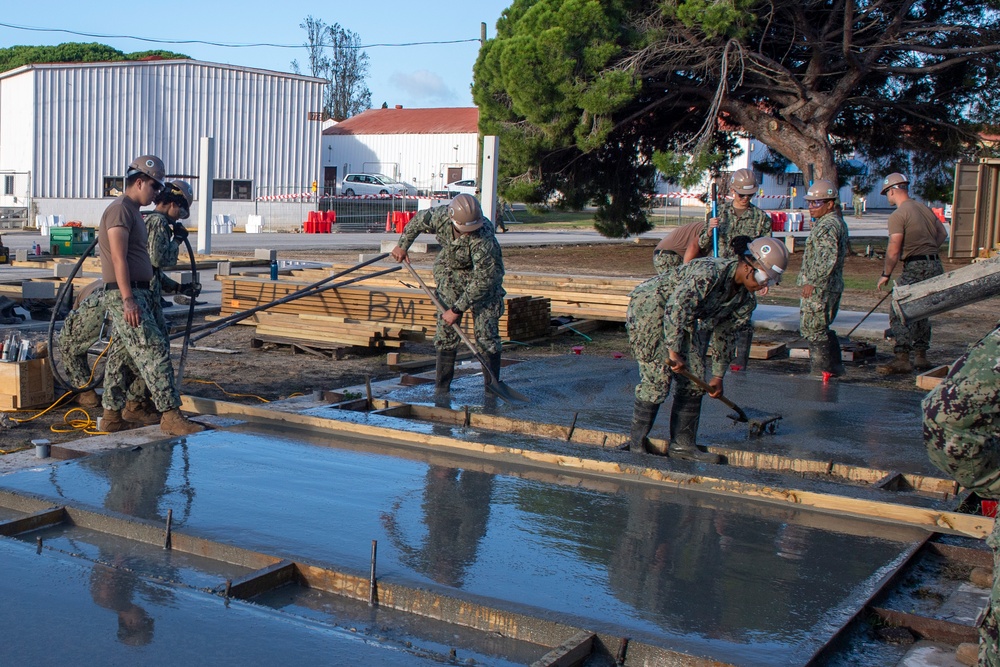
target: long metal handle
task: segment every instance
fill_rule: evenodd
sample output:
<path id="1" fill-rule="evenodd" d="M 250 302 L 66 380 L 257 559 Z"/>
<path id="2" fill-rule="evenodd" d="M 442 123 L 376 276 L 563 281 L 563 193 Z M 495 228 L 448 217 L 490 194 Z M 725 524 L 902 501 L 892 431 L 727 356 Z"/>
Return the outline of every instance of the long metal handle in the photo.
<path id="1" fill-rule="evenodd" d="M 675 369 L 671 367 L 671 371 L 681 375 L 701 388 L 711 395 L 712 389 L 709 385 L 686 369 Z M 740 418 L 740 421 L 749 421 L 744 411 L 737 405 L 723 395 L 711 398 L 716 398 L 735 411 Z"/>
<path id="2" fill-rule="evenodd" d="M 456 322 L 451 325 L 459 336 L 464 344 L 471 350 L 476 358 L 483 367 L 484 373 L 489 375 L 491 379 L 491 383 L 496 383 L 497 379 L 489 367 L 489 362 L 483 357 L 481 353 L 458 323 Z M 440 314 L 443 315 L 446 310 L 434 293 L 427 285 L 408 261 L 404 259 L 403 263 L 407 268 L 413 277 L 431 300 Z"/>
<path id="3" fill-rule="evenodd" d="M 845 337 L 849 338 L 854 331 L 887 299 L 892 293 L 892 290 L 889 290 L 859 321 L 859 322 L 855 324 L 853 328 L 847 333 Z"/>

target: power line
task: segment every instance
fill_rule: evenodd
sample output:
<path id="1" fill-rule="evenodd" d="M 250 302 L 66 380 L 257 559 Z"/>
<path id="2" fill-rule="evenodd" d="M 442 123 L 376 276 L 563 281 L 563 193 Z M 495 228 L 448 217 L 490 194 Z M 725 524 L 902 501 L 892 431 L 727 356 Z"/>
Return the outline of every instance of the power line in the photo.
<path id="1" fill-rule="evenodd" d="M 55 28 L 45 28 L 17 25 L 0 22 L 0 27 L 26 31 L 63 33 L 77 36 L 104 39 L 127 39 L 151 43 L 177 45 L 196 44 L 228 48 L 248 48 L 263 47 L 292 49 L 309 48 L 304 44 L 246 43 L 230 43 L 199 40 L 183 40 L 161 39 L 123 35 L 114 35 L 95 33 L 91 33 Z M 398 43 L 376 43 L 345 48 L 363 49 L 385 47 L 406 47 L 432 45 L 441 45 L 480 42 L 480 38 L 455 40 L 418 42 Z"/>

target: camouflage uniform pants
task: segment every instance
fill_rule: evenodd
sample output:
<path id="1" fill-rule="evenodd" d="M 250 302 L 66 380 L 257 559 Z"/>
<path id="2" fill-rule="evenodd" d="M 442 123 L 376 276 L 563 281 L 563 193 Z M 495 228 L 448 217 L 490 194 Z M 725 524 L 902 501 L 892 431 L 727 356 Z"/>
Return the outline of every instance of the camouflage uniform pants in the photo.
<path id="1" fill-rule="evenodd" d="M 169 355 L 169 343 L 164 333 L 165 322 L 151 290 L 132 290 L 140 309 L 140 324 L 134 328 L 125 322 L 120 291 L 114 290 L 106 291 L 104 299 L 113 324 L 113 341 L 105 372 L 105 391 L 103 395 L 103 406 L 110 410 L 122 410 L 126 397 L 126 389 L 131 383 L 127 366 L 130 360 L 147 387 L 157 411 L 165 412 L 180 406 L 180 400 Z"/>
<path id="2" fill-rule="evenodd" d="M 842 293 L 815 289 L 809 297 L 800 297 L 800 335 L 812 344 L 828 344 L 828 332 L 839 310 L 839 306 Z"/>
<path id="3" fill-rule="evenodd" d="M 667 358 L 668 352 L 665 345 L 660 345 L 651 358 L 646 354 L 642 354 L 633 347 L 633 352 L 639 364 L 640 381 L 635 390 L 636 399 L 647 403 L 662 404 L 668 397 L 672 383 L 676 381 L 676 394 L 683 394 L 694 397 L 701 397 L 705 392 L 682 376 L 677 376 L 668 369 Z M 685 335 L 680 354 L 684 357 L 689 371 L 697 377 L 704 377 L 705 370 L 704 359 L 691 345 L 691 335 Z"/>
<path id="4" fill-rule="evenodd" d="M 79 306 L 67 316 L 61 329 L 57 345 L 68 381 L 78 388 L 86 386 L 91 379 L 92 370 L 88 360 L 88 351 L 93 344 L 98 341 L 105 319 L 105 309 L 102 297 L 104 292 L 98 291 L 81 302 Z"/>
<path id="5" fill-rule="evenodd" d="M 674 251 L 663 251 L 655 252 L 654 250 L 653 265 L 658 274 L 663 274 L 682 265 L 684 259 Z"/>
<path id="6" fill-rule="evenodd" d="M 931 339 L 931 327 L 929 319 L 916 320 L 904 325 L 894 310 L 890 308 L 890 324 L 891 334 L 894 340 L 894 352 L 909 352 L 913 350 L 928 350 Z M 896 284 L 903 285 L 913 284 L 944 273 L 940 259 L 936 260 L 918 260 L 905 263 L 900 277 Z"/>
<path id="7" fill-rule="evenodd" d="M 106 308 L 103 299 L 104 291 L 99 291 L 85 299 L 64 321 L 57 344 L 68 380 L 77 388 L 82 388 L 91 382 L 93 373 L 88 357 L 89 349 L 99 341 L 105 321 Z M 128 400 L 139 400 L 146 395 L 146 387 L 133 366 L 129 365 L 123 370 Z"/>
<path id="8" fill-rule="evenodd" d="M 463 313 L 463 318 L 473 316 L 473 330 L 475 343 L 481 352 L 487 355 L 502 351 L 502 344 L 499 332 L 499 320 L 504 312 L 504 302 L 502 296 L 473 306 L 469 312 Z M 445 324 L 438 315 L 434 341 L 436 349 L 451 350 L 458 349 L 463 343 L 454 328 Z M 460 292 L 451 281 L 440 281 L 437 290 L 438 299 L 446 309 L 458 299 Z"/>

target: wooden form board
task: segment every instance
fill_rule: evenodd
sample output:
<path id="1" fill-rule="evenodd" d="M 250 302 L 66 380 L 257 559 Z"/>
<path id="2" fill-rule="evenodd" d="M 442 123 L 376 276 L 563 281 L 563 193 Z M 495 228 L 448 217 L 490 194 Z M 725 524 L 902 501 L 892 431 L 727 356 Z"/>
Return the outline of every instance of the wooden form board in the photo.
<path id="1" fill-rule="evenodd" d="M 267 313 L 341 317 L 359 321 L 380 323 L 388 326 L 430 330 L 436 327 L 437 313 L 433 304 L 422 290 L 396 286 L 383 288 L 361 285 L 336 288 L 268 308 Z M 220 276 L 222 284 L 222 316 L 234 314 L 284 297 L 311 284 L 297 281 L 273 281 L 263 278 Z M 531 297 L 509 297 L 505 297 L 505 311 L 499 322 L 500 335 L 503 340 L 525 340 L 548 335 L 550 323 L 548 300 Z M 474 334 L 472 317 L 463 317 L 462 324 L 467 333 Z"/>
<path id="2" fill-rule="evenodd" d="M 382 426 L 348 422 L 302 414 L 282 412 L 255 406 L 218 401 L 185 395 L 182 399 L 182 409 L 201 414 L 219 415 L 256 422 L 291 425 L 383 440 L 389 439 L 418 446 L 447 449 L 476 457 L 515 459 L 527 465 L 575 471 L 579 473 L 617 477 L 637 477 L 647 482 L 708 492 L 729 494 L 871 519 L 905 524 L 932 531 L 963 535 L 980 539 L 991 533 L 994 520 L 987 517 L 842 496 L 791 488 L 784 488 L 726 479 L 630 465 L 614 462 L 473 442 L 432 434 L 397 430 Z"/>

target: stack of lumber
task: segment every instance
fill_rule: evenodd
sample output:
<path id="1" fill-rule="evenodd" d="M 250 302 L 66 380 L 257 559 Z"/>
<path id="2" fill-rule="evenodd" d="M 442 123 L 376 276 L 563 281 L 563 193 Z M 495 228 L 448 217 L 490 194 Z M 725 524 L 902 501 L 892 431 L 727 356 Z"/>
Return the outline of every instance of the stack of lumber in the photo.
<path id="1" fill-rule="evenodd" d="M 579 319 L 624 322 L 630 293 L 643 279 L 631 278 L 563 275 L 520 272 L 505 274 L 504 287 L 509 295 L 524 295 L 549 299 L 551 316 L 571 316 Z M 315 282 L 333 273 L 350 268 L 345 265 L 335 265 L 330 270 L 310 269 L 292 272 L 296 278 Z M 400 286 L 406 277 L 400 278 L 390 274 L 366 280 L 364 284 L 380 286 Z M 429 286 L 435 284 L 431 269 L 416 269 Z M 381 267 L 363 267 L 351 275 L 360 275 L 377 271 Z"/>
<path id="2" fill-rule="evenodd" d="M 382 287 L 363 283 L 325 291 L 270 308 L 264 312 L 284 314 L 335 317 L 392 327 L 432 330 L 436 325 L 436 313 L 434 305 L 421 290 L 404 287 L 397 282 L 393 285 Z M 219 276 L 222 286 L 222 301 L 221 316 L 229 315 L 279 299 L 320 279 L 322 275 L 309 282 L 234 276 Z M 505 340 L 523 340 L 549 335 L 550 316 L 547 299 L 508 296 L 505 300 L 505 312 L 499 323 L 501 338 Z M 473 319 L 465 316 L 461 322 L 467 333 L 473 334 Z"/>
<path id="3" fill-rule="evenodd" d="M 347 346 L 366 347 L 374 349 L 403 347 L 405 341 L 425 341 L 426 328 L 395 326 L 381 322 L 361 321 L 340 317 L 309 314 L 288 314 L 263 311 L 255 315 L 257 337 L 286 343 L 295 341 L 318 347 Z"/>

